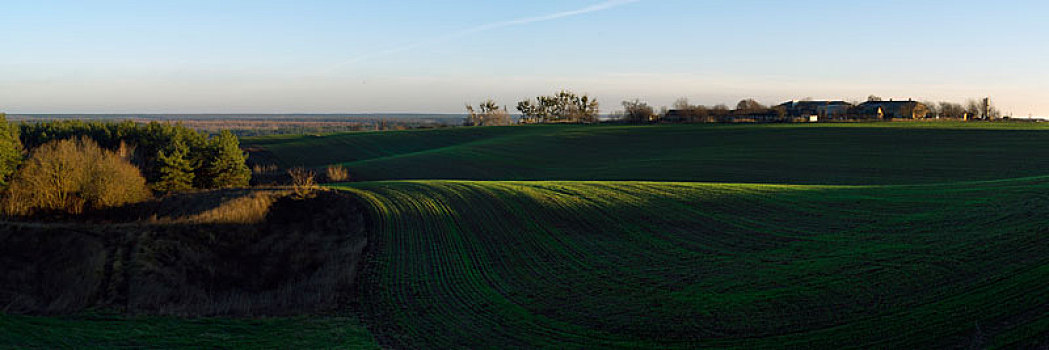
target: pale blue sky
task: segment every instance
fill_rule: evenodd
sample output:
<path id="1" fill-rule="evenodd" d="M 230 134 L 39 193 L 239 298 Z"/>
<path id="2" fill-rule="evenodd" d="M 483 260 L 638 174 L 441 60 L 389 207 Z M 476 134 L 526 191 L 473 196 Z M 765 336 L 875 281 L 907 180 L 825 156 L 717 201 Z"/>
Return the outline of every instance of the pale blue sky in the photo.
<path id="1" fill-rule="evenodd" d="M 750 96 L 769 104 L 802 97 L 860 100 L 873 93 L 885 97 L 960 101 L 968 97 L 991 96 L 1004 111 L 1020 116 L 1049 116 L 1049 1 L 696 1 L 690 0 L 370 1 L 0 1 L 0 110 L 10 113 L 405 112 L 463 112 L 463 104 L 491 97 L 511 108 L 519 100 L 565 88 L 597 96 L 605 113 L 618 108 L 619 101 L 638 97 L 656 105 L 668 105 L 680 96 L 702 104 L 731 103 Z"/>

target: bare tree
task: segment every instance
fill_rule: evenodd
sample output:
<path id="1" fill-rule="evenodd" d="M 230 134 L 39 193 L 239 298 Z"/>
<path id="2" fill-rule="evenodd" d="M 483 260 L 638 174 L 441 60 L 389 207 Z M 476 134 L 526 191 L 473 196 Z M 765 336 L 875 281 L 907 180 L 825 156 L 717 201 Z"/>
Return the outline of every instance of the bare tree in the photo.
<path id="1" fill-rule="evenodd" d="M 690 104 L 688 99 L 684 97 L 677 99 L 672 105 L 672 109 L 676 110 L 685 111 L 686 111 L 692 108 L 692 105 Z"/>
<path id="2" fill-rule="evenodd" d="M 288 169 L 288 173 L 292 180 L 292 189 L 295 196 L 300 199 L 312 198 L 318 187 L 315 180 L 316 172 L 299 167 Z"/>
<path id="3" fill-rule="evenodd" d="M 672 119 L 668 118 L 670 112 L 663 113 L 664 121 L 693 123 L 698 121 L 699 117 L 698 113 L 701 106 L 693 106 L 688 103 L 687 97 L 681 97 L 671 105 L 671 109 L 676 117 Z"/>
<path id="4" fill-rule="evenodd" d="M 969 117 L 974 119 L 983 118 L 982 111 L 983 109 L 981 103 L 973 99 L 971 99 L 966 102 L 965 110 Z"/>
<path id="5" fill-rule="evenodd" d="M 873 95 L 869 95 L 867 101 L 870 102 L 878 102 L 883 101 L 883 98 L 880 97 L 872 94 Z"/>
<path id="6" fill-rule="evenodd" d="M 942 118 L 960 119 L 964 117 L 966 113 L 965 106 L 964 108 L 961 104 L 949 102 L 940 102 L 937 108 Z"/>
<path id="7" fill-rule="evenodd" d="M 494 100 L 488 99 L 480 104 L 477 111 L 471 106 L 467 104 L 466 108 L 468 112 L 467 123 L 470 126 L 493 126 L 510 125 L 512 121 L 508 112 L 504 109 L 500 109 Z"/>
<path id="8" fill-rule="evenodd" d="M 646 123 L 654 121 L 656 116 L 653 108 L 646 103 L 639 100 L 638 98 L 633 101 L 622 101 L 622 105 L 624 108 L 624 117 L 627 122 L 636 123 Z"/>
<path id="9" fill-rule="evenodd" d="M 598 121 L 599 105 L 596 99 L 591 98 L 587 94 L 579 97 L 573 98 L 572 103 L 573 109 L 571 114 L 573 119 L 578 122 L 589 123 L 593 123 Z"/>
<path id="10" fill-rule="evenodd" d="M 696 122 L 709 121 L 710 113 L 708 107 L 701 105 L 694 105 L 690 104 L 687 98 L 678 98 L 673 105 L 673 109 L 680 115 L 684 122 Z"/>
<path id="11" fill-rule="evenodd" d="M 768 110 L 768 107 L 759 103 L 753 99 L 745 99 L 740 101 L 737 105 L 736 109 L 738 112 L 746 114 L 763 112 Z"/>
<path id="12" fill-rule="evenodd" d="M 933 102 L 929 101 L 925 101 L 921 103 L 926 106 L 928 111 L 927 118 L 938 118 L 942 117 L 942 112 L 939 105 Z"/>

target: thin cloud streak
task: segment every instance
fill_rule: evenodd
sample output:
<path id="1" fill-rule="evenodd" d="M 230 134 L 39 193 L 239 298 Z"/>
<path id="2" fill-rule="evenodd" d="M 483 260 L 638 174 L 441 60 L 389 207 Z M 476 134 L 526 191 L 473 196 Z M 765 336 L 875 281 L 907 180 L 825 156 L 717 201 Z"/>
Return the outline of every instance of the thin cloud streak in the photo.
<path id="1" fill-rule="evenodd" d="M 421 47 L 438 44 L 469 35 L 496 29 L 530 24 L 549 21 L 592 13 L 606 10 L 641 1 L 643 0 L 611 0 L 597 4 L 573 10 L 559 12 L 540 16 L 527 17 L 485 24 L 470 28 L 461 31 L 406 45 L 359 56 L 343 62 L 333 67 L 334 70 L 348 65 L 365 61 L 379 57 L 391 55 L 412 50 Z"/>

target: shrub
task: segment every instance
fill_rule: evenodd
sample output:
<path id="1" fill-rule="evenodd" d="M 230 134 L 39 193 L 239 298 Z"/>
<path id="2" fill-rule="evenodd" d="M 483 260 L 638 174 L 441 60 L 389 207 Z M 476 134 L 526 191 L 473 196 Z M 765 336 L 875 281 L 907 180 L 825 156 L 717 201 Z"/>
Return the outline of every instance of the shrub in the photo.
<path id="1" fill-rule="evenodd" d="M 97 209 L 122 205 L 143 200 L 150 196 L 145 179 L 137 168 L 113 152 L 104 150 L 88 138 L 82 138 L 50 142 L 37 148 L 21 169 L 14 176 L 3 200 L 4 211 L 10 215 L 31 215 L 38 211 L 78 214 L 88 208 Z"/>
<path id="2" fill-rule="evenodd" d="M 349 180 L 349 171 L 345 167 L 336 165 L 327 167 L 326 171 L 326 175 L 327 179 L 331 182 L 343 182 Z"/>
<path id="3" fill-rule="evenodd" d="M 315 180 L 316 172 L 299 167 L 288 170 L 288 174 L 292 179 L 292 187 L 295 197 L 302 199 L 312 197 L 313 193 L 317 188 Z"/>
<path id="4" fill-rule="evenodd" d="M 479 105 L 479 113 L 471 105 L 465 105 L 468 112 L 466 126 L 500 126 L 512 124 L 512 118 L 506 109 L 499 109 L 495 101 L 489 99 Z"/>

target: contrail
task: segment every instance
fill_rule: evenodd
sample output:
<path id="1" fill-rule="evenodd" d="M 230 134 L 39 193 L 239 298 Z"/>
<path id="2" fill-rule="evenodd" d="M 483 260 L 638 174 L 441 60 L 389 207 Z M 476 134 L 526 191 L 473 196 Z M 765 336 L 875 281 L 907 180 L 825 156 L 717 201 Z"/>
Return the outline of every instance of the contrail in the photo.
<path id="1" fill-rule="evenodd" d="M 386 56 L 425 46 L 432 45 L 473 34 L 495 29 L 542 22 L 597 12 L 632 3 L 639 2 L 643 0 L 612 0 L 574 10 L 559 12 L 540 16 L 528 17 L 490 23 L 481 25 L 445 35 L 397 47 L 359 56 L 340 63 L 332 68 L 339 68 L 345 65 L 356 63 L 379 57 Z"/>

